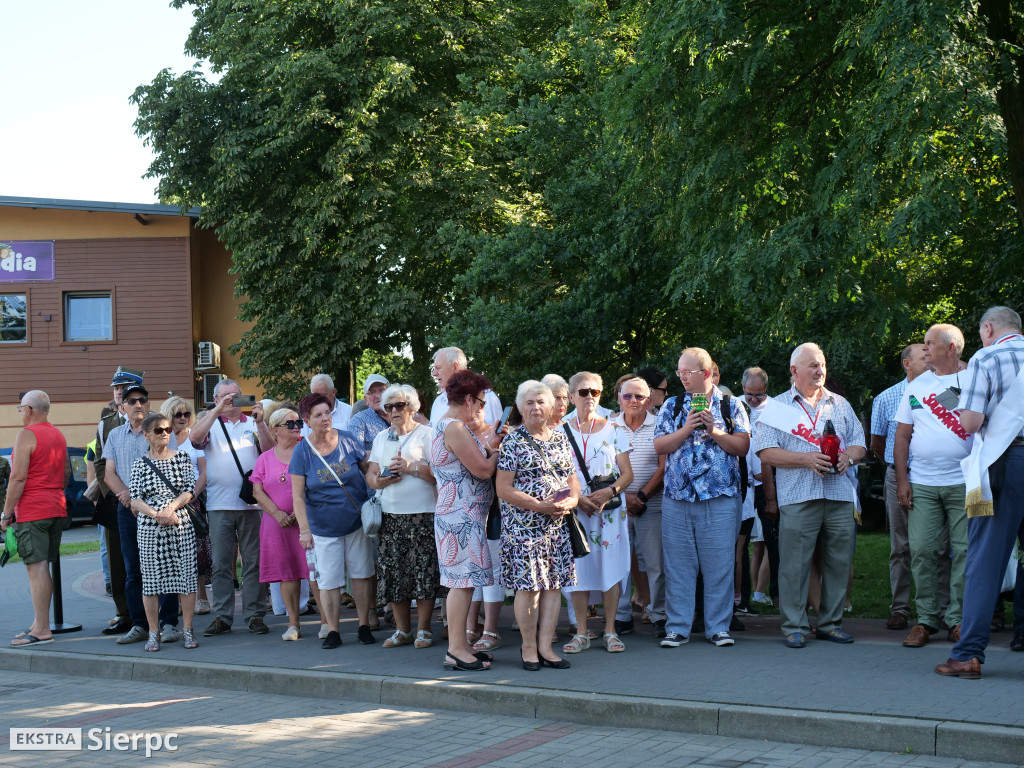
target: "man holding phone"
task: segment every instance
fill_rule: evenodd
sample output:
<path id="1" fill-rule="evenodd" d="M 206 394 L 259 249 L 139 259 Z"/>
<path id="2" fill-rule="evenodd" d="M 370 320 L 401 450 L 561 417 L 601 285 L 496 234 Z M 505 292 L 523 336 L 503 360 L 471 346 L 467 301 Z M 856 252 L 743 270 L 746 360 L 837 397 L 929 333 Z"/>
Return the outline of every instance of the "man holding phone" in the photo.
<path id="1" fill-rule="evenodd" d="M 204 633 L 207 637 L 231 632 L 234 614 L 235 544 L 242 559 L 242 581 L 243 617 L 250 631 L 256 634 L 265 634 L 269 631 L 264 621 L 267 599 L 266 585 L 259 582 L 259 533 L 261 514 L 258 505 L 245 503 L 239 496 L 244 474 L 252 470 L 261 450 L 256 418 L 249 418 L 242 411 L 242 392 L 236 380 L 224 379 L 218 383 L 214 391 L 215 405 L 191 428 L 190 439 L 194 447 L 205 451 L 207 466 L 207 502 L 213 560 L 213 620 Z"/>

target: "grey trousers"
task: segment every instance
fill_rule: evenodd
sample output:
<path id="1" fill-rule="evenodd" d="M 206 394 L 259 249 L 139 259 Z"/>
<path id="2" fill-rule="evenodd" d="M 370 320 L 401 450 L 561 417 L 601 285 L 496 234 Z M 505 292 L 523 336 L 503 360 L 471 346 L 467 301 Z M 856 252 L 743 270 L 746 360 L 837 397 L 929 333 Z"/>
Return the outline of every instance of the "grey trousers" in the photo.
<path id="1" fill-rule="evenodd" d="M 242 563 L 242 595 L 243 619 L 247 624 L 253 617 L 266 615 L 267 595 L 266 585 L 259 581 L 260 523 L 262 514 L 261 510 L 209 510 L 209 517 L 213 564 L 212 588 L 213 592 L 212 608 L 215 618 L 220 618 L 229 625 L 233 624 L 235 597 L 234 583 L 235 573 L 235 546 L 237 543 Z"/>
<path id="2" fill-rule="evenodd" d="M 665 586 L 663 560 L 661 499 L 659 493 L 658 504 L 654 510 L 649 503 L 647 511 L 639 517 L 628 517 L 628 526 L 631 544 L 636 551 L 641 570 L 647 572 L 651 595 L 650 613 L 652 621 L 665 620 Z M 631 599 L 632 585 L 631 575 L 627 573 L 622 582 L 622 590 L 617 610 L 616 619 L 623 621 L 630 620 L 632 613 Z"/>
<path id="3" fill-rule="evenodd" d="M 780 567 L 780 608 L 783 634 L 788 635 L 794 632 L 810 633 L 807 608 L 811 561 L 820 533 L 822 586 L 817 628 L 818 632 L 827 632 L 836 627 L 841 626 L 847 586 L 854 553 L 856 529 L 853 503 L 821 499 L 781 506 L 779 533 Z"/>

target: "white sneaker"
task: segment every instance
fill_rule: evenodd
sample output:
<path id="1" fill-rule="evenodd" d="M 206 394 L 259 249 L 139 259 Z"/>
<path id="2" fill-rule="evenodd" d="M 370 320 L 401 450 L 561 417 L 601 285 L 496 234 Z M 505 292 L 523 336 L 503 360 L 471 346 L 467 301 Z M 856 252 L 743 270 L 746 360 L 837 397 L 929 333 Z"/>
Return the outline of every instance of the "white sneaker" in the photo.
<path id="1" fill-rule="evenodd" d="M 180 640 L 181 636 L 177 628 L 172 625 L 166 624 L 161 627 L 160 640 L 163 643 L 171 643 Z"/>
<path id="2" fill-rule="evenodd" d="M 298 627 L 291 625 L 282 635 L 282 639 L 285 641 L 297 641 L 300 637 L 300 631 Z"/>
<path id="3" fill-rule="evenodd" d="M 321 624 L 321 627 L 318 633 L 318 639 L 326 639 L 330 631 L 330 630 L 327 624 Z"/>

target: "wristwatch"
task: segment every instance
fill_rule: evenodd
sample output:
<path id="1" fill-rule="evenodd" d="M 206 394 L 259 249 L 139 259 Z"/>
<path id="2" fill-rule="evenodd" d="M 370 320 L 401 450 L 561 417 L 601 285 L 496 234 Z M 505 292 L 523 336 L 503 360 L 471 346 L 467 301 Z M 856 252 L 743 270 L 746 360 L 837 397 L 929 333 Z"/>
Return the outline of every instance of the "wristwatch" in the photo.
<path id="1" fill-rule="evenodd" d="M 640 501 L 645 505 L 648 503 L 649 499 L 642 489 L 635 494 Z"/>
<path id="2" fill-rule="evenodd" d="M 414 466 L 414 476 L 419 479 L 419 466 L 418 461 Z"/>

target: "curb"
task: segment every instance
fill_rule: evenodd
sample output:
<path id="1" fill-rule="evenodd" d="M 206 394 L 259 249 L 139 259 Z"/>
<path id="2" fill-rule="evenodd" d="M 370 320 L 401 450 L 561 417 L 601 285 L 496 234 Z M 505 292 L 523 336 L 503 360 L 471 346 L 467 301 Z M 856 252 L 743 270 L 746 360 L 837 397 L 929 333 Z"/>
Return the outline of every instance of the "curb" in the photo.
<path id="1" fill-rule="evenodd" d="M 162 683 L 236 691 L 357 701 L 380 705 L 479 712 L 593 725 L 662 730 L 833 747 L 939 756 L 991 762 L 1017 763 L 1024 752 L 1024 728 L 955 721 L 863 715 L 838 711 L 801 710 L 572 691 L 557 691 L 520 686 L 266 667 L 150 659 L 138 659 L 56 651 L 29 652 L 0 648 L 0 668 L 16 671 Z"/>

